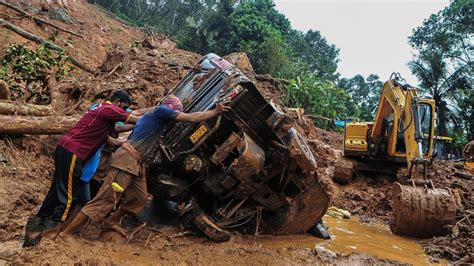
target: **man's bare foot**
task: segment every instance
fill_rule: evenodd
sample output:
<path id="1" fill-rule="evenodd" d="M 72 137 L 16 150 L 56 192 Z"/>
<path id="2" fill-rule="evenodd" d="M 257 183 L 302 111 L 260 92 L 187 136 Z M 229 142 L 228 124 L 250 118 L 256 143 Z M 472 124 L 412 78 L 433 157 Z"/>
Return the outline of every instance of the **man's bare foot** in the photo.
<path id="1" fill-rule="evenodd" d="M 112 224 L 104 223 L 103 226 L 104 231 L 114 231 L 118 233 L 122 236 L 128 239 L 128 234 L 126 230 L 118 225 L 119 224 Z"/>
<path id="2" fill-rule="evenodd" d="M 61 224 L 60 222 L 55 225 L 42 231 L 41 234 L 43 238 L 47 238 L 51 240 L 55 240 L 58 236 L 62 228 L 62 222 Z"/>
<path id="3" fill-rule="evenodd" d="M 73 235 L 61 233 L 56 239 L 56 241 L 64 243 L 66 245 L 70 246 L 76 244 L 78 242 L 75 236 Z"/>

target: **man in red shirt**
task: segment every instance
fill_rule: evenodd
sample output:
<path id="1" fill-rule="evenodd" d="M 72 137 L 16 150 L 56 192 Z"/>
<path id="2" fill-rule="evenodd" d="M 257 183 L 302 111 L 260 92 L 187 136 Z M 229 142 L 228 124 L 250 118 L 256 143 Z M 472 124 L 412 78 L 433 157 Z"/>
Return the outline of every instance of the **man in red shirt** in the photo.
<path id="1" fill-rule="evenodd" d="M 60 139 L 55 151 L 55 168 L 54 177 L 50 189 L 39 210 L 36 217 L 28 220 L 26 228 L 24 247 L 36 245 L 40 241 L 42 236 L 56 236 L 71 210 L 81 196 L 80 183 L 80 179 L 82 172 L 82 167 L 107 140 L 108 136 L 113 133 L 115 127 L 115 123 L 120 121 L 127 123 L 135 124 L 138 119 L 138 115 L 142 114 L 143 110 L 136 111 L 131 113 L 124 111 L 129 107 L 132 102 L 130 95 L 124 90 L 118 90 L 111 96 L 110 101 L 100 104 L 83 115 L 79 121 Z"/>

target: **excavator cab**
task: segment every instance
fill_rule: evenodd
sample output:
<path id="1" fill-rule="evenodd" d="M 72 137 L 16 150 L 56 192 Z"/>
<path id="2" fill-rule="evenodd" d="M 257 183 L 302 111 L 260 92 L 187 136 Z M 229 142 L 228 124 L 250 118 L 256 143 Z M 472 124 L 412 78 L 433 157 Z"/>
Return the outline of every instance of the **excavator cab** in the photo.
<path id="1" fill-rule="evenodd" d="M 434 136 L 433 157 L 440 159 L 445 159 L 443 160 L 449 159 L 448 155 L 452 147 L 452 138 L 444 136 L 440 136 L 436 135 Z"/>

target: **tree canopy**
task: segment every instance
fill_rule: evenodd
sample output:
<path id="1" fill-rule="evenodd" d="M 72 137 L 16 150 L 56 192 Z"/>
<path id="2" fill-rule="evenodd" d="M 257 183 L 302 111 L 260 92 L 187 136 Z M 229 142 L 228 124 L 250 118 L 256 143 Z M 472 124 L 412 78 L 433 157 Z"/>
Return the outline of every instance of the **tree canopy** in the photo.
<path id="1" fill-rule="evenodd" d="M 337 70 L 339 59 L 339 49 L 333 44 L 329 43 L 321 33 L 315 29 L 304 32 L 292 28 L 288 19 L 276 10 L 272 0 L 132 0 L 90 0 L 113 12 L 128 23 L 165 34 L 176 42 L 180 48 L 203 54 L 211 52 L 224 55 L 234 52 L 246 52 L 257 73 L 269 74 L 289 81 L 285 89 L 287 103 L 294 106 L 305 108 L 306 112 L 332 119 L 338 118 L 357 117 L 364 121 L 371 121 L 377 106 L 378 99 L 383 82 L 374 74 L 367 77 L 356 75 L 351 78 L 341 77 Z M 417 51 L 409 65 L 413 73 L 420 81 L 419 85 L 424 95 L 435 99 L 437 107 L 437 126 L 439 135 L 467 136 L 474 139 L 474 129 L 473 61 L 474 2 L 470 0 L 453 0 L 446 8 L 426 19 L 421 26 L 415 28 L 408 42 Z"/>
<path id="2" fill-rule="evenodd" d="M 409 39 L 409 44 L 418 51 L 414 58 L 408 65 L 419 80 L 421 89 L 435 100 L 438 109 L 437 116 L 437 126 L 439 135 L 455 134 L 460 135 L 466 135 L 470 138 L 474 139 L 474 113 L 472 109 L 473 104 L 473 82 L 474 64 L 472 60 L 474 48 L 473 38 L 474 24 L 474 2 L 469 0 L 455 0 L 443 10 L 430 16 L 421 26 L 415 29 Z M 447 130 L 452 127 L 456 130 Z"/>

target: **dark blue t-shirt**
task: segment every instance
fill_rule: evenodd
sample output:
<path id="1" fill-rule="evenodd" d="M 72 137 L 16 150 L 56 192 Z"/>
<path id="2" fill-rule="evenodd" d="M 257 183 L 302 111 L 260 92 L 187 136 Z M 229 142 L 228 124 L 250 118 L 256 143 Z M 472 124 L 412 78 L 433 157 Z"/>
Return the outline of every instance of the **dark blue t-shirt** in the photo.
<path id="1" fill-rule="evenodd" d="M 167 123 L 172 122 L 175 120 L 179 113 L 179 112 L 162 105 L 160 105 L 148 112 L 139 119 L 136 124 L 131 134 L 128 139 L 130 143 L 140 154 L 142 158 L 145 158 L 148 154 L 155 147 L 159 140 Z"/>

